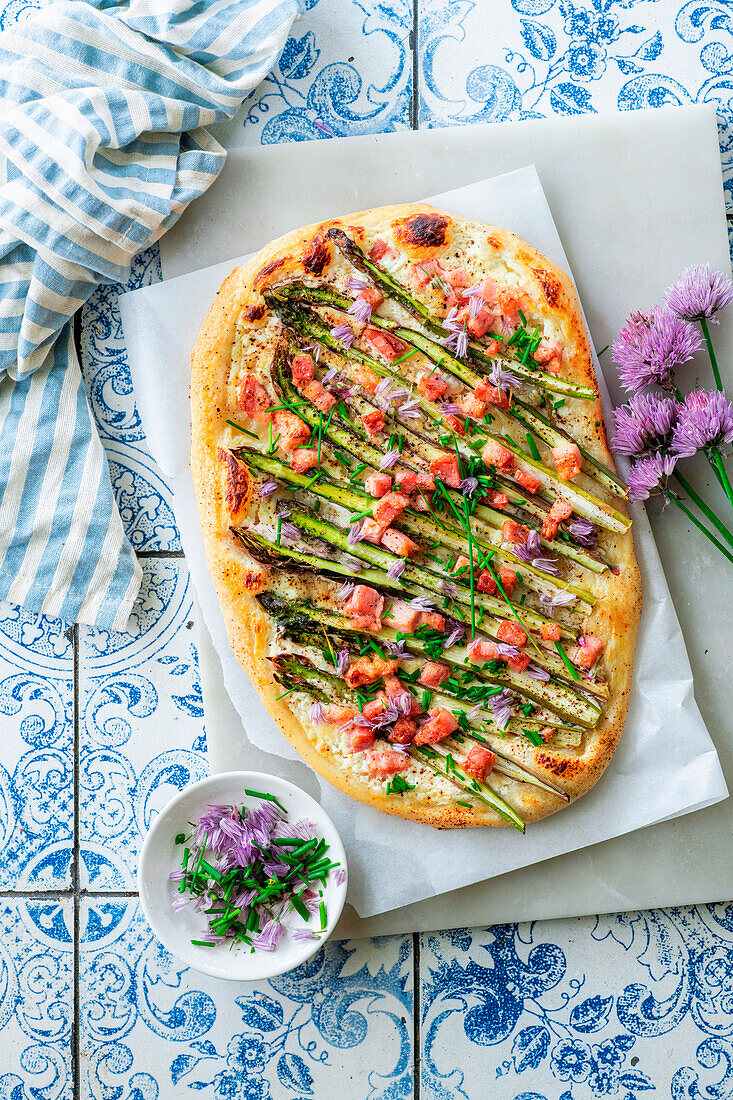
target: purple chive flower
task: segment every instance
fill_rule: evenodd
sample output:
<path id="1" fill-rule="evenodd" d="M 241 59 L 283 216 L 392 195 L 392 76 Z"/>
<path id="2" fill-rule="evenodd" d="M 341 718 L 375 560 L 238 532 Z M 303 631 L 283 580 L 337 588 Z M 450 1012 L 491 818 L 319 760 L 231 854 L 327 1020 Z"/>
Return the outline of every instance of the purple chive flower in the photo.
<path id="1" fill-rule="evenodd" d="M 689 321 L 706 319 L 717 323 L 715 313 L 733 302 L 733 281 L 722 272 L 712 272 L 708 264 L 688 267 L 679 277 L 666 293 L 665 302 L 669 309 L 679 317 Z"/>
<path id="2" fill-rule="evenodd" d="M 546 612 L 551 615 L 556 609 L 571 606 L 577 602 L 577 597 L 568 591 L 562 590 L 551 593 L 542 593 L 539 598 L 541 605 Z"/>
<path id="3" fill-rule="evenodd" d="M 669 434 L 677 421 L 680 405 L 670 394 L 648 393 L 635 393 L 627 404 L 621 406 L 614 411 L 615 429 L 613 440 L 613 445 L 620 454 L 635 457 L 667 445 Z"/>
<path id="4" fill-rule="evenodd" d="M 472 497 L 479 487 L 479 483 L 477 478 L 469 476 L 463 479 L 460 484 L 460 488 L 463 494 L 468 497 Z"/>
<path id="5" fill-rule="evenodd" d="M 398 697 L 397 703 L 403 716 L 408 717 L 411 713 L 412 709 L 413 697 L 409 691 L 406 691 Z"/>
<path id="6" fill-rule="evenodd" d="M 364 536 L 361 533 L 362 524 L 357 521 L 350 525 L 347 541 L 348 545 L 353 546 L 362 541 Z"/>
<path id="7" fill-rule="evenodd" d="M 397 580 L 403 572 L 406 564 L 404 560 L 400 559 L 395 561 L 388 567 L 387 574 L 390 579 Z"/>
<path id="8" fill-rule="evenodd" d="M 452 599 L 458 594 L 458 587 L 452 582 L 447 580 L 441 581 L 441 589 L 442 593 Z"/>
<path id="9" fill-rule="evenodd" d="M 259 489 L 259 495 L 264 499 L 268 498 L 280 488 L 278 481 L 270 480 L 262 484 Z"/>
<path id="10" fill-rule="evenodd" d="M 468 720 L 475 720 L 483 709 L 482 704 L 476 704 L 467 712 L 467 716 Z"/>
<path id="11" fill-rule="evenodd" d="M 310 721 L 314 724 L 319 724 L 325 721 L 325 718 L 322 705 L 318 702 L 314 702 L 311 706 L 310 711 Z"/>
<path id="12" fill-rule="evenodd" d="M 364 562 L 348 554 L 344 554 L 339 557 L 339 561 L 350 569 L 355 573 L 359 573 L 364 567 Z"/>
<path id="13" fill-rule="evenodd" d="M 487 701 L 488 705 L 492 711 L 496 725 L 500 728 L 506 728 L 512 713 L 511 708 L 513 701 L 512 695 L 504 688 L 501 692 L 492 697 Z"/>
<path id="14" fill-rule="evenodd" d="M 701 335 L 691 323 L 678 317 L 668 309 L 657 307 L 650 312 L 633 312 L 626 325 L 617 338 L 613 346 L 613 358 L 618 367 L 621 380 L 626 389 L 636 392 L 656 384 L 666 389 L 673 390 L 675 385 L 674 372 L 675 368 L 689 361 L 701 345 Z"/>
<path id="15" fill-rule="evenodd" d="M 400 453 L 398 449 L 395 448 L 386 452 L 380 461 L 380 469 L 385 470 L 392 468 L 396 464 L 400 457 Z"/>
<path id="16" fill-rule="evenodd" d="M 457 415 L 461 411 L 458 405 L 453 402 L 440 402 L 440 408 L 443 413 L 447 415 Z"/>
<path id="17" fill-rule="evenodd" d="M 410 606 L 425 614 L 434 610 L 434 605 L 431 600 L 424 596 L 416 596 L 409 601 Z"/>
<path id="18" fill-rule="evenodd" d="M 421 410 L 418 401 L 415 399 L 410 399 L 400 406 L 398 413 L 399 416 L 404 419 L 411 420 L 419 419 L 421 415 Z"/>
<path id="19" fill-rule="evenodd" d="M 320 130 L 326 134 L 330 137 L 335 137 L 337 136 L 333 129 L 319 118 L 314 121 L 314 125 Z"/>
<path id="20" fill-rule="evenodd" d="M 293 939 L 299 941 L 317 941 L 319 937 L 308 929 L 304 928 L 296 930 L 293 934 Z"/>
<path id="21" fill-rule="evenodd" d="M 282 508 L 281 510 L 275 513 L 275 518 L 281 519 L 285 519 L 289 517 L 291 513 L 290 508 Z"/>
<path id="22" fill-rule="evenodd" d="M 327 385 L 334 380 L 337 376 L 339 372 L 337 368 L 332 366 L 324 375 L 322 381 L 324 385 Z"/>
<path id="23" fill-rule="evenodd" d="M 348 310 L 348 313 L 356 319 L 360 324 L 367 324 L 371 318 L 372 308 L 368 301 L 362 298 L 356 298 Z"/>
<path id="24" fill-rule="evenodd" d="M 364 278 L 356 276 L 352 276 L 346 281 L 345 285 L 347 289 L 353 292 L 358 293 L 368 288 L 370 284 L 368 280 Z"/>
<path id="25" fill-rule="evenodd" d="M 512 659 L 519 656 L 519 649 L 513 646 L 505 643 L 500 642 L 496 644 L 497 658 L 502 658 Z"/>
<path id="26" fill-rule="evenodd" d="M 632 501 L 639 501 L 647 499 L 654 490 L 658 489 L 662 480 L 671 474 L 677 460 L 677 456 L 670 455 L 666 456 L 658 453 L 639 458 L 632 466 L 627 477 L 627 484 L 629 491 L 629 496 Z"/>
<path id="27" fill-rule="evenodd" d="M 291 523 L 287 522 L 283 522 L 281 526 L 281 538 L 284 538 L 289 541 L 295 541 L 299 539 L 300 535 L 300 531 L 298 527 Z"/>
<path id="28" fill-rule="evenodd" d="M 346 600 L 351 593 L 354 589 L 355 585 L 351 582 L 345 582 L 338 591 L 337 595 L 337 599 L 342 600 Z"/>
<path id="29" fill-rule="evenodd" d="M 343 676 L 349 664 L 350 656 L 348 649 L 342 648 L 337 655 L 337 661 L 336 668 L 339 675 Z"/>
<path id="30" fill-rule="evenodd" d="M 448 330 L 449 335 L 444 341 L 444 346 L 458 355 L 462 357 L 466 355 L 468 343 L 468 334 L 465 320 L 463 323 L 457 321 L 457 311 L 454 306 L 449 312 L 443 323 L 444 328 Z"/>
<path id="31" fill-rule="evenodd" d="M 465 628 L 457 624 L 450 632 L 445 639 L 444 648 L 446 650 L 452 647 L 462 640 L 465 634 Z"/>
<path id="32" fill-rule="evenodd" d="M 535 680 L 544 682 L 549 681 L 550 675 L 548 671 L 533 663 L 531 663 L 525 670 L 526 675 Z"/>
<path id="33" fill-rule="evenodd" d="M 274 950 L 277 946 L 284 932 L 283 926 L 279 921 L 269 920 L 260 933 L 253 942 L 253 946 L 259 949 L 266 950 Z"/>
<path id="34" fill-rule="evenodd" d="M 335 870 L 334 875 L 334 881 L 337 886 L 342 885 L 346 878 L 346 873 L 344 869 L 340 867 Z"/>
<path id="35" fill-rule="evenodd" d="M 598 539 L 598 530 L 597 526 L 587 519 L 583 517 L 576 517 L 578 518 L 568 525 L 568 531 L 581 546 L 590 549 L 595 549 Z"/>
<path id="36" fill-rule="evenodd" d="M 559 572 L 559 564 L 557 558 L 552 558 L 539 556 L 532 559 L 532 566 L 540 571 L 553 576 L 557 576 Z"/>
<path id="37" fill-rule="evenodd" d="M 350 327 L 345 324 L 341 324 L 330 329 L 330 333 L 333 338 L 343 343 L 346 348 L 350 348 L 356 339 L 356 335 Z"/>
<path id="38" fill-rule="evenodd" d="M 733 441 L 733 403 L 727 399 L 725 394 L 716 390 L 708 391 L 699 390 L 689 393 L 680 409 L 679 418 L 672 434 L 672 453 L 680 457 L 690 457 L 699 450 L 711 446 L 716 446 Z"/>
<path id="39" fill-rule="evenodd" d="M 392 388 L 392 380 L 389 378 L 383 378 L 377 385 L 374 392 L 377 396 L 386 397 L 390 392 Z"/>
<path id="40" fill-rule="evenodd" d="M 497 361 L 493 365 L 488 377 L 491 384 L 503 391 L 508 393 L 512 390 L 521 388 L 522 380 L 517 376 L 504 369 Z"/>
<path id="41" fill-rule="evenodd" d="M 401 658 L 407 656 L 407 651 L 403 642 L 395 642 L 385 641 L 383 644 L 385 649 L 389 652 L 391 656 Z"/>

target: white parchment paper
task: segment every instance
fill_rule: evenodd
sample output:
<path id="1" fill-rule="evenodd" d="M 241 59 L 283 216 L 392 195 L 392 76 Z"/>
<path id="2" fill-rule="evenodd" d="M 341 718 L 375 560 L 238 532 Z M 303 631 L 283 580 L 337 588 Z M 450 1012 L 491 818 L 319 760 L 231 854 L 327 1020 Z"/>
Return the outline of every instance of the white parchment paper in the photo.
<path id="1" fill-rule="evenodd" d="M 635 544 L 643 575 L 643 607 L 629 717 L 619 749 L 600 783 L 577 804 L 529 828 L 524 838 L 511 829 L 444 833 L 380 814 L 349 799 L 324 782 L 320 799 L 341 833 L 350 862 L 349 901 L 362 917 L 377 914 L 711 805 L 728 795 L 718 758 L 694 699 L 692 677 L 683 639 L 645 512 L 634 508 Z M 296 779 L 303 766 L 292 747 L 280 733 L 230 650 L 218 602 L 207 569 L 188 461 L 190 414 L 188 404 L 189 356 L 199 328 L 224 276 L 245 256 L 122 296 L 120 306 L 137 401 L 151 450 L 172 487 L 176 518 L 204 619 L 222 663 L 224 684 L 254 746 L 281 758 L 281 775 Z M 530 167 L 428 199 L 455 214 L 511 228 L 566 270 L 570 270 L 535 169 Z M 595 362 L 606 414 L 610 413 L 608 396 L 600 367 Z M 218 761 L 227 760 L 226 730 L 215 748 Z"/>

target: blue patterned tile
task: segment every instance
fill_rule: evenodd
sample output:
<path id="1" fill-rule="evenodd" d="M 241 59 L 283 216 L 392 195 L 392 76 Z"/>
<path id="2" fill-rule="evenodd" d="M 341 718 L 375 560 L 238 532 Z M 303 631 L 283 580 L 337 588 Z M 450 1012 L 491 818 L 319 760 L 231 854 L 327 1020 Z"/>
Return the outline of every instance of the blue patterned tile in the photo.
<path id="1" fill-rule="evenodd" d="M 9 1100 L 72 1100 L 71 1043 L 73 960 L 73 929 L 72 902 L 64 899 L 14 899 L 0 897 L 0 1096 Z"/>
<path id="2" fill-rule="evenodd" d="M 731 74 L 733 70 L 733 17 L 729 0 L 677 0 L 662 4 L 654 0 L 598 0 L 584 4 L 563 0 L 493 0 L 490 19 L 485 6 L 470 0 L 419 0 L 420 124 L 429 126 L 489 122 L 698 103 L 715 103 L 719 112 L 722 156 L 728 198 L 733 194 L 733 113 L 731 103 Z"/>
<path id="3" fill-rule="evenodd" d="M 396 936 L 373 941 L 331 943 L 296 971 L 268 982 L 240 984 L 208 979 L 178 962 L 154 939 L 135 901 L 88 899 L 83 902 L 80 1007 L 82 1098 L 106 1100 L 113 1095 L 151 1100 L 198 1095 L 215 1100 L 299 1100 L 342 1096 L 352 1100 L 395 1100 L 412 1097 L 412 938 Z"/>
<path id="4" fill-rule="evenodd" d="M 278 65 L 241 109 L 233 122 L 222 127 L 223 140 L 238 144 L 270 144 L 286 141 L 318 140 L 333 136 L 354 136 L 409 128 L 412 87 L 412 60 L 411 37 L 413 21 L 412 0 L 394 0 L 377 4 L 356 0 L 311 0 L 303 18 L 295 24 Z"/>
<path id="5" fill-rule="evenodd" d="M 703 1097 L 729 1100 L 733 1073 L 733 903 L 604 916 L 423 935 L 421 953 L 422 1057 L 421 1097 L 426 1100 L 548 1100 L 597 1100 L 608 1095 L 633 1100 L 647 1092 L 676 1099 Z"/>
<path id="6" fill-rule="evenodd" d="M 2 755 L 0 763 L 0 834 L 3 856 L 0 866 L 0 889 L 59 889 L 69 886 L 73 821 L 73 648 L 64 623 L 28 613 L 16 607 L 0 603 L 0 714 L 2 718 Z"/>
<path id="7" fill-rule="evenodd" d="M 80 821 L 82 884 L 96 890 L 134 889 L 138 850 L 152 818 L 179 789 L 207 774 L 201 694 L 193 634 L 190 582 L 182 560 L 143 560 L 143 584 L 130 621 L 131 633 L 82 629 L 80 635 Z"/>

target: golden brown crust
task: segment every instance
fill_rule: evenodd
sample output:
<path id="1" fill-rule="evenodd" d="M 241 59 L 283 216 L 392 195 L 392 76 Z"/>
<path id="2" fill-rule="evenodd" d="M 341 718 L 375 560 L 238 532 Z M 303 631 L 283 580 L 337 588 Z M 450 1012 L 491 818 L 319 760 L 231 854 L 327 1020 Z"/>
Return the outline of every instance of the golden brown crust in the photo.
<path id="1" fill-rule="evenodd" d="M 401 245 L 415 257 L 435 256 L 449 259 L 460 255 L 462 233 L 480 241 L 480 255 L 493 261 L 498 256 L 519 270 L 532 298 L 542 304 L 569 352 L 562 376 L 597 390 L 588 341 L 574 287 L 567 276 L 533 248 L 504 230 L 458 219 L 422 203 L 381 208 L 296 230 L 271 243 L 225 280 L 201 330 L 192 354 L 192 467 L 209 567 L 220 599 L 232 648 L 283 733 L 317 772 L 351 797 L 383 811 L 441 828 L 507 824 L 491 810 L 475 811 L 439 800 L 432 806 L 418 791 L 390 797 L 344 766 L 283 701 L 266 655 L 269 622 L 253 595 L 266 584 L 267 569 L 252 562 L 229 528 L 247 505 L 246 475 L 218 457 L 227 418 L 236 414 L 230 379 L 232 350 L 241 312 L 255 324 L 260 320 L 261 290 L 276 281 L 324 272 L 333 254 L 324 233 L 331 226 L 341 226 L 362 242 L 378 228 L 396 223 Z M 595 785 L 618 745 L 627 713 L 635 641 L 641 605 L 640 578 L 630 533 L 613 537 L 612 546 L 619 573 L 589 574 L 585 584 L 601 597 L 586 625 L 605 639 L 604 663 L 611 698 L 599 727 L 584 736 L 581 750 L 554 748 L 551 742 L 538 751 L 524 739 L 511 738 L 514 758 L 560 786 L 574 801 Z M 600 403 L 573 402 L 571 430 L 597 458 L 613 469 Z M 564 806 L 562 799 L 532 785 L 511 782 L 503 794 L 529 824 Z M 422 220 L 409 226 L 416 213 Z"/>

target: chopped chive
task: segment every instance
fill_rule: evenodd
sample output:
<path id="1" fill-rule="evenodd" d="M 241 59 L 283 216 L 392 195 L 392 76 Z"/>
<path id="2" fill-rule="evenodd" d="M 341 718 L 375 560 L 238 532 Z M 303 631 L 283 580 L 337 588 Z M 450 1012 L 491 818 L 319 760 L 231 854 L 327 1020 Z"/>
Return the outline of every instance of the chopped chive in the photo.
<path id="1" fill-rule="evenodd" d="M 247 789 L 244 790 L 245 795 L 252 797 L 258 797 L 268 801 L 274 802 L 283 812 L 287 812 L 284 807 L 276 797 L 270 794 Z"/>
<path id="2" fill-rule="evenodd" d="M 539 746 L 544 743 L 542 738 L 536 731 L 524 728 L 522 728 L 522 731 L 534 746 Z"/>
<path id="3" fill-rule="evenodd" d="M 250 431 L 242 427 L 235 422 L 231 420 L 226 420 L 226 423 L 230 426 L 241 432 L 254 439 L 259 440 L 259 436 L 257 434 Z"/>
<path id="4" fill-rule="evenodd" d="M 325 902 L 321 901 L 319 908 L 319 912 L 321 924 L 320 930 L 325 931 L 327 927 L 327 910 Z"/>
<path id="5" fill-rule="evenodd" d="M 419 349 L 415 348 L 414 349 L 406 353 L 397 359 L 392 361 L 392 366 L 398 365 L 405 360 L 411 356 L 417 353 Z"/>
<path id="6" fill-rule="evenodd" d="M 193 945 L 206 947 L 211 948 L 215 947 L 217 944 L 207 941 L 191 939 L 190 943 Z"/>
<path id="7" fill-rule="evenodd" d="M 306 922 L 310 920 L 310 915 L 305 905 L 296 893 L 291 899 L 291 906 Z"/>
<path id="8" fill-rule="evenodd" d="M 185 842 L 186 836 L 185 838 L 185 833 L 178 833 L 174 839 L 174 844 L 179 845 Z"/>
<path id="9" fill-rule="evenodd" d="M 579 674 L 569 658 L 561 642 L 557 640 L 554 644 L 556 649 L 560 655 L 573 680 L 577 681 L 580 679 Z"/>
<path id="10" fill-rule="evenodd" d="M 457 799 L 456 804 L 464 806 L 470 808 L 474 808 L 473 804 L 469 802 Z"/>
<path id="11" fill-rule="evenodd" d="M 535 460 L 540 461 L 541 456 L 531 432 L 526 432 L 526 438 L 529 449 L 532 456 Z"/>

